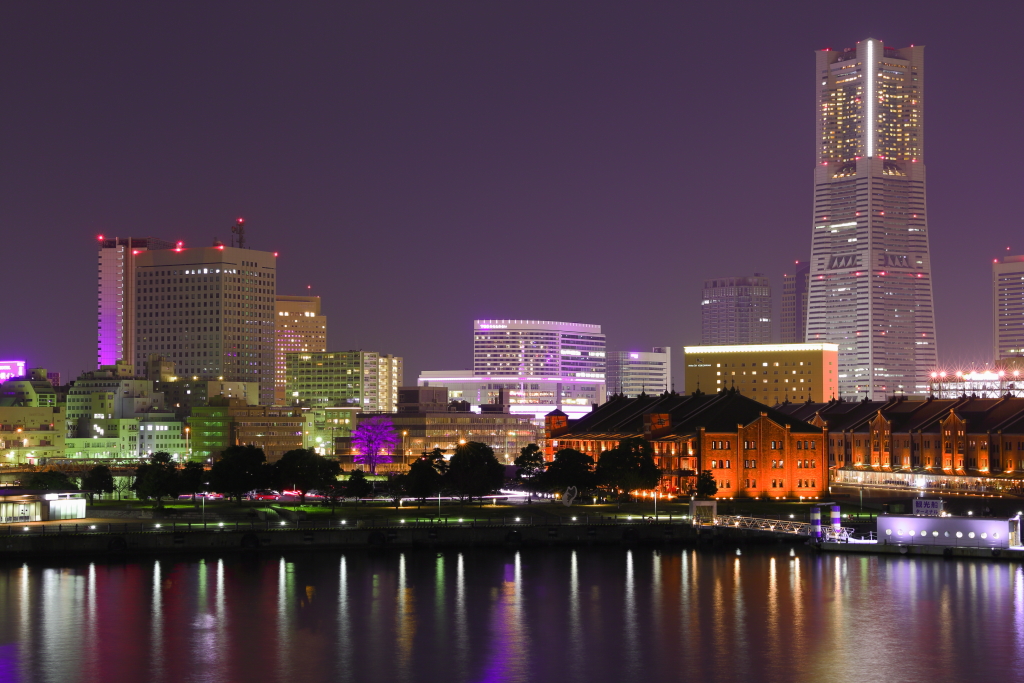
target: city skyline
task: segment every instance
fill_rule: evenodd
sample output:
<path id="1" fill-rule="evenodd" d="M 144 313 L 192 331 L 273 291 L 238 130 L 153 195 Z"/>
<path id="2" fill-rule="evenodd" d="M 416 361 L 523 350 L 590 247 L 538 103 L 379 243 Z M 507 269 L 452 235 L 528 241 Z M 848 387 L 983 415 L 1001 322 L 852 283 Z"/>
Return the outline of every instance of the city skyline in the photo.
<path id="1" fill-rule="evenodd" d="M 929 44 L 929 206 L 940 364 L 987 359 L 991 347 L 990 288 L 982 269 L 1014 242 L 1017 173 L 1008 150 L 1020 149 L 1021 134 L 1001 118 L 981 120 L 978 108 L 957 106 L 964 100 L 983 99 L 996 77 L 983 76 L 990 59 L 1009 59 L 1014 10 L 979 9 L 969 25 L 951 28 L 940 13 L 878 4 L 853 20 L 828 7 L 815 17 L 776 17 L 756 9 L 724 28 L 725 10 L 637 9 L 626 23 L 615 10 L 582 27 L 566 8 L 550 8 L 542 31 L 531 8 L 469 12 L 440 7 L 438 15 L 458 20 L 439 32 L 431 17 L 311 13 L 286 19 L 310 50 L 286 50 L 289 80 L 257 67 L 272 96 L 265 107 L 248 107 L 253 80 L 226 78 L 235 50 L 263 65 L 269 48 L 235 33 L 214 37 L 237 18 L 237 6 L 215 9 L 204 24 L 192 23 L 189 8 L 122 16 L 80 8 L 52 21 L 45 34 L 31 28 L 8 41 L 13 104 L 6 144 L 4 221 L 12 254 L 32 254 L 48 232 L 46 263 L 61 265 L 60 277 L 42 277 L 30 258 L 14 258 L 12 275 L 28 283 L 19 302 L 38 311 L 59 300 L 63 312 L 0 342 L 0 357 L 23 358 L 72 378 L 94 365 L 95 320 L 89 321 L 88 264 L 81 256 L 97 235 L 155 235 L 192 246 L 227 240 L 236 216 L 244 215 L 253 248 L 282 251 L 280 293 L 322 295 L 326 315 L 349 321 L 333 348 L 387 348 L 405 356 L 409 378 L 430 367 L 465 367 L 470 347 L 460 333 L 468 319 L 519 315 L 600 322 L 611 348 L 645 349 L 657 344 L 677 346 L 699 342 L 699 307 L 692 294 L 704 279 L 725 273 L 764 272 L 777 283 L 791 262 L 808 258 L 806 171 L 815 141 L 809 131 L 813 50 L 848 46 L 871 34 L 892 45 Z M 444 311 L 430 304 L 433 290 L 412 284 L 438 252 L 464 264 L 485 262 L 497 252 L 529 263 L 528 243 L 544 240 L 547 250 L 586 261 L 605 261 L 622 239 L 656 247 L 644 269 L 649 283 L 632 277 L 614 285 L 613 298 L 552 295 L 549 275 L 491 283 L 485 296 L 473 280 L 450 290 Z M 756 45 L 775 35 L 775 76 L 747 80 L 761 110 L 749 120 L 743 94 L 722 91 L 715 107 L 695 106 L 680 93 L 713 86 L 743 59 L 731 54 L 702 66 L 686 55 L 712 53 L 719 41 Z M 151 20 L 195 36 L 193 55 L 158 34 L 137 55 L 131 71 L 88 48 L 98 38 L 116 47 Z M 331 78 L 344 83 L 361 103 L 326 118 L 294 104 Z M 371 251 L 393 225 L 387 278 L 358 262 L 339 270 L 332 264 L 343 235 L 347 251 Z M 356 68 L 317 25 L 388 26 L 378 45 L 345 32 L 352 51 L 377 66 Z M 774 171 L 723 196 L 714 179 L 770 157 Z M 166 54 L 193 66 L 196 110 L 175 103 L 184 85 L 169 79 Z M 354 301 L 343 293 L 368 283 L 389 299 L 390 316 L 381 316 L 374 296 Z M 42 143 L 60 145 L 62 166 L 45 169 L 35 161 Z M 697 18 L 719 29 L 681 41 L 676 29 Z M 244 19 L 255 30 L 280 18 L 254 11 Z M 532 36 L 540 49 L 518 59 L 521 36 Z M 14 7 L 11 17 L 32 28 L 34 10 Z M 494 34 L 487 45 L 465 38 L 482 25 Z M 410 86 L 425 77 L 436 93 L 408 95 Z M 451 69 L 447 44 L 460 46 L 459 68 Z M 326 93 L 325 108 L 337 113 L 345 103 Z M 499 252 L 509 232 L 522 238 L 508 252 Z M 75 92 L 77 116 L 58 103 Z M 140 83 L 132 76 L 136 66 L 154 75 Z M 458 87 L 453 110 L 441 94 Z M 52 84 L 46 94 L 33 94 L 41 78 Z M 82 140 L 103 141 L 103 157 Z M 54 113 L 52 118 L 29 116 L 41 106 Z M 418 335 L 418 331 L 451 329 L 451 335 Z M 678 253 L 701 256 L 680 266 Z M 382 204 L 384 185 L 396 206 Z M 1011 89 L 1008 108 L 1021 96 Z"/>

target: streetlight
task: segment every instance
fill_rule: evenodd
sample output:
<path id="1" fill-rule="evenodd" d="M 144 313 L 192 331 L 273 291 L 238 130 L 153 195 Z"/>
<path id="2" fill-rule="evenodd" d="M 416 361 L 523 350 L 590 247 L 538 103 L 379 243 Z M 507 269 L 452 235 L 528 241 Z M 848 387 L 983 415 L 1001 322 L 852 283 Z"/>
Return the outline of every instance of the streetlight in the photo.
<path id="1" fill-rule="evenodd" d="M 403 430 L 402 434 L 403 440 L 403 456 L 408 457 L 409 454 L 406 443 L 406 439 L 408 432 L 407 430 Z"/>
<path id="2" fill-rule="evenodd" d="M 202 522 L 204 526 L 205 531 L 205 502 L 206 498 L 205 493 L 205 489 L 202 498 Z M 209 484 L 209 482 L 203 482 L 204 490 Z"/>

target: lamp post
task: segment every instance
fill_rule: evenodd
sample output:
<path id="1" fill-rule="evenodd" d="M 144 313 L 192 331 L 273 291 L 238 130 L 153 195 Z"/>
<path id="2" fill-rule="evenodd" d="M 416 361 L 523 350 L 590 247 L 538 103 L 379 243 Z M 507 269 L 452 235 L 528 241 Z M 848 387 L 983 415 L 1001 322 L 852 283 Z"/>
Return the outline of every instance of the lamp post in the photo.
<path id="1" fill-rule="evenodd" d="M 202 499 L 202 521 L 204 528 L 205 532 L 205 503 L 206 497 L 205 493 L 206 493 L 205 489 L 209 484 L 209 482 L 203 482 L 204 489 Z"/>
<path id="2" fill-rule="evenodd" d="M 191 455 L 192 455 L 190 443 L 190 427 L 186 426 L 185 428 L 186 444 L 186 451 L 188 455 L 189 460 L 191 460 Z"/>
<path id="3" fill-rule="evenodd" d="M 409 455 L 406 443 L 406 439 L 408 432 L 407 430 L 403 430 L 402 434 L 403 440 L 403 465 L 405 464 L 405 460 Z"/>

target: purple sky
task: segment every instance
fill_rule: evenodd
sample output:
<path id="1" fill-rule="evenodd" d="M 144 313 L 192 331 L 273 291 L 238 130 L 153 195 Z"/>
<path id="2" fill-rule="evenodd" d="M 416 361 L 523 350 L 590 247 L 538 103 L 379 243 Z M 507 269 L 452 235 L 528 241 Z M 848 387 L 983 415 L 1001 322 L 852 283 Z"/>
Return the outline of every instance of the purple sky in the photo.
<path id="1" fill-rule="evenodd" d="M 612 349 L 700 343 L 699 291 L 703 278 L 761 272 L 771 275 L 777 306 L 786 264 L 809 256 L 814 144 L 814 49 L 846 47 L 869 35 L 896 46 L 927 44 L 925 140 L 940 357 L 951 364 L 988 359 L 991 342 L 990 262 L 1007 248 L 1024 253 L 1020 230 L 1024 93 L 1019 63 L 1022 3 L 775 3 L 612 3 L 590 2 L 101 3 L 6 2 L 0 9 L 0 230 L 3 236 L 6 313 L 0 337 L 0 358 L 17 357 L 75 376 L 95 359 L 95 234 L 165 237 L 197 246 L 227 239 L 234 218 L 245 216 L 251 247 L 279 251 L 279 293 L 323 296 L 331 350 L 363 348 L 405 356 L 407 384 L 423 369 L 468 368 L 471 360 L 471 322 L 474 317 L 553 319 L 603 324 Z"/>

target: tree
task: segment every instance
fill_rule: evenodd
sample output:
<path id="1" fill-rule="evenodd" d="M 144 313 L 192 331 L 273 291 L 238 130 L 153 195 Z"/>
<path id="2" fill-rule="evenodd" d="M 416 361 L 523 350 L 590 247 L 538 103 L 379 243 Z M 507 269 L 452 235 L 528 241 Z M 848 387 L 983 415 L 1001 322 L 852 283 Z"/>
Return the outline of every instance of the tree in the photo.
<path id="1" fill-rule="evenodd" d="M 485 444 L 477 442 L 470 442 L 458 446 L 448 464 L 448 470 L 444 478 L 446 484 L 461 497 L 471 499 L 476 496 L 482 496 L 500 488 L 504 481 L 504 467 L 495 457 L 492 449 Z"/>
<path id="2" fill-rule="evenodd" d="M 584 453 L 570 448 L 564 448 L 556 453 L 553 461 L 548 467 L 547 471 L 540 476 L 540 482 L 549 489 L 556 489 L 563 490 L 574 485 L 581 494 L 594 488 L 596 482 L 594 470 L 594 462 L 592 458 Z"/>
<path id="3" fill-rule="evenodd" d="M 166 452 L 159 451 L 152 454 L 149 463 L 141 465 L 136 469 L 136 477 L 134 487 L 139 498 L 146 499 L 153 498 L 156 502 L 158 507 L 162 505 L 162 500 L 164 496 L 174 497 L 178 495 L 179 483 L 178 473 L 171 461 L 171 455 Z"/>
<path id="4" fill-rule="evenodd" d="M 265 485 L 268 480 L 268 476 L 265 453 L 261 449 L 252 445 L 236 446 L 226 448 L 210 470 L 210 480 L 214 490 L 227 494 L 240 502 L 243 495 Z"/>
<path id="5" fill-rule="evenodd" d="M 190 461 L 187 462 L 179 473 L 179 485 L 182 492 L 191 494 L 194 502 L 196 492 L 204 491 L 206 482 L 208 475 L 202 463 Z"/>
<path id="6" fill-rule="evenodd" d="M 78 490 L 78 486 L 64 473 L 56 471 L 45 471 L 33 473 L 25 482 L 24 488 L 31 490 Z"/>
<path id="7" fill-rule="evenodd" d="M 406 492 L 407 480 L 408 474 L 391 473 L 388 477 L 385 487 L 385 491 L 387 496 L 398 510 L 402 499 Z"/>
<path id="8" fill-rule="evenodd" d="M 324 458 L 311 449 L 295 449 L 285 453 L 280 460 L 273 465 L 273 471 L 274 481 L 281 490 L 288 488 L 300 491 L 300 504 L 304 504 L 306 495 L 309 491 L 325 489 L 332 481 L 336 481 L 341 468 L 338 462 Z"/>
<path id="9" fill-rule="evenodd" d="M 443 476 L 448 470 L 448 461 L 445 457 L 443 450 L 437 447 L 435 447 L 431 452 L 422 454 L 429 461 L 437 473 Z"/>
<path id="10" fill-rule="evenodd" d="M 405 484 L 407 493 L 412 497 L 420 499 L 421 503 L 427 498 L 439 492 L 443 478 L 435 466 L 434 461 L 426 454 L 425 454 L 412 463 L 406 477 Z"/>
<path id="11" fill-rule="evenodd" d="M 696 496 L 701 499 L 707 499 L 716 495 L 718 489 L 712 470 L 704 470 L 698 474 L 696 482 Z"/>
<path id="12" fill-rule="evenodd" d="M 657 486 L 661 477 L 661 471 L 654 462 L 652 445 L 643 437 L 631 437 L 620 441 L 616 447 L 601 453 L 595 472 L 599 484 L 629 494 L 634 489 L 650 489 Z"/>
<path id="13" fill-rule="evenodd" d="M 104 465 L 97 465 L 92 468 L 86 473 L 82 479 L 82 488 L 87 491 L 90 504 L 93 503 L 95 493 L 114 493 L 114 479 L 109 468 Z"/>
<path id="14" fill-rule="evenodd" d="M 344 486 L 344 496 L 359 499 L 369 494 L 373 489 L 372 483 L 367 480 L 365 475 L 362 470 L 355 470 L 349 474 Z"/>
<path id="15" fill-rule="evenodd" d="M 520 479 L 525 481 L 525 485 L 531 492 L 537 489 L 541 484 L 539 476 L 544 472 L 545 463 L 542 450 L 536 444 L 531 443 L 521 449 L 520 454 L 513 462 L 519 468 L 517 474 Z"/>
<path id="16" fill-rule="evenodd" d="M 399 443 L 400 437 L 394 428 L 391 420 L 384 416 L 377 415 L 361 421 L 352 433 L 351 440 L 352 445 L 356 452 L 354 456 L 354 462 L 363 464 L 369 467 L 370 474 L 375 474 L 377 465 L 392 462 L 391 454 L 395 446 Z"/>

